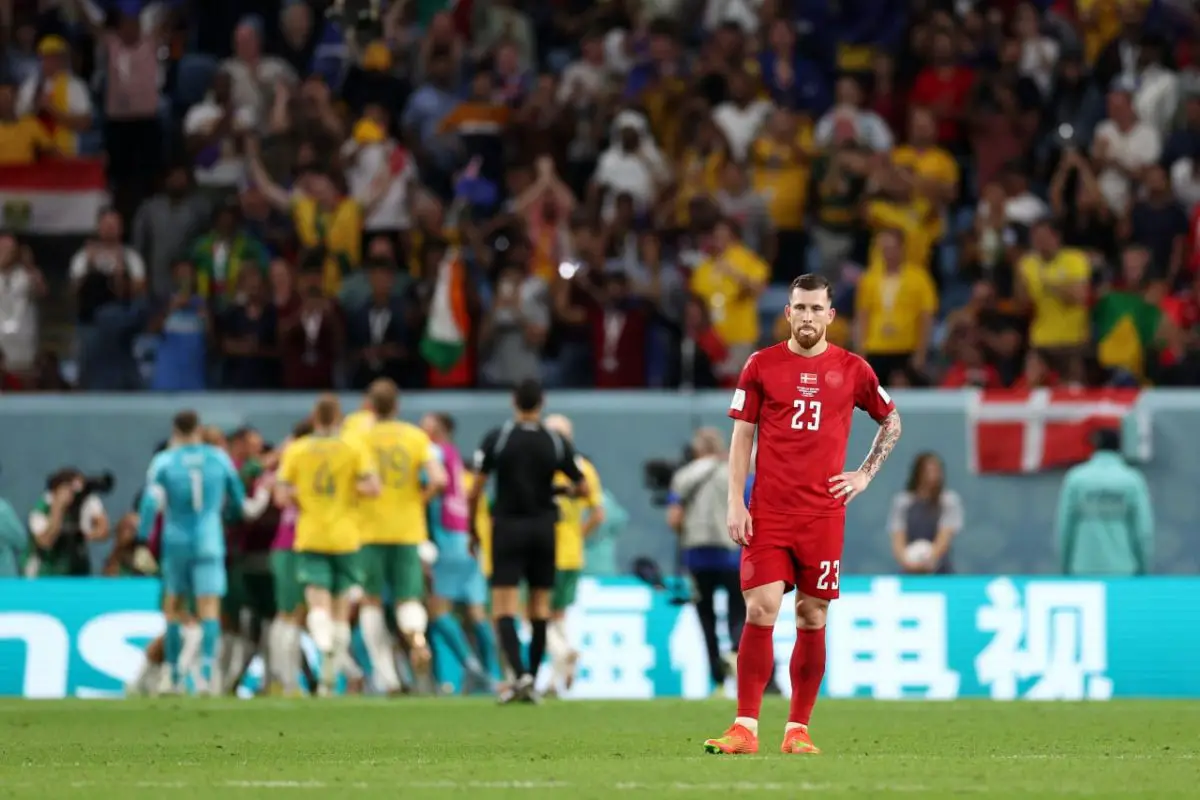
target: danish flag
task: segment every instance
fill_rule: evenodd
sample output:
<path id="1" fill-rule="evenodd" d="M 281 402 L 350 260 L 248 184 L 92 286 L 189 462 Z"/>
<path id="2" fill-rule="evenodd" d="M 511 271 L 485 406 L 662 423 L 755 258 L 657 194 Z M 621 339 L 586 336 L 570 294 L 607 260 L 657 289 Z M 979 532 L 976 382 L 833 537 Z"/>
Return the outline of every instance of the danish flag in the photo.
<path id="1" fill-rule="evenodd" d="M 1139 391 L 1135 389 L 1113 389 L 1083 390 L 1038 388 L 1031 390 L 975 390 L 970 393 L 966 413 L 968 461 L 974 473 L 1029 473 L 1069 466 L 1086 460 L 1094 451 L 1092 436 L 1098 429 L 1117 428 L 1122 430 L 1123 448 L 1126 454 L 1142 461 L 1149 460 L 1151 443 L 1149 412 L 1138 404 Z"/>

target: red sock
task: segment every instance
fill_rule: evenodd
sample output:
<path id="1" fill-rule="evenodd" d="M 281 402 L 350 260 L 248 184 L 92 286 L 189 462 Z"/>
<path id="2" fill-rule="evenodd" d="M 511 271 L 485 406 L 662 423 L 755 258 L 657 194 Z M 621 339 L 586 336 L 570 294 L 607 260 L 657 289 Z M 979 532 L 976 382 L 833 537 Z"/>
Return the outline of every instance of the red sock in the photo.
<path id="1" fill-rule="evenodd" d="M 743 629 L 738 650 L 737 667 L 737 687 L 738 703 L 737 716 L 758 720 L 766 685 L 772 674 L 774 661 L 773 626 L 763 626 L 747 623 Z"/>
<path id="2" fill-rule="evenodd" d="M 797 636 L 790 662 L 791 697 L 788 722 L 808 725 L 824 675 L 826 663 L 826 648 L 825 627 L 817 629 L 797 629 Z"/>

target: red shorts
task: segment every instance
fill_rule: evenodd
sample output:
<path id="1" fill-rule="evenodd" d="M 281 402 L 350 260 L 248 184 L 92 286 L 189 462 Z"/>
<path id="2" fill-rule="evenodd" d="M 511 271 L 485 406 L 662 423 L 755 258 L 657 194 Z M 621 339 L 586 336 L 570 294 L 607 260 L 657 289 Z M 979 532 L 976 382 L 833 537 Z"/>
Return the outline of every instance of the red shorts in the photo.
<path id="1" fill-rule="evenodd" d="M 840 516 L 752 517 L 753 534 L 749 545 L 743 548 L 741 560 L 741 586 L 743 590 L 779 581 L 785 583 L 785 592 L 794 588 L 807 596 L 831 600 L 839 597 L 840 567 L 844 536 L 844 517 Z"/>

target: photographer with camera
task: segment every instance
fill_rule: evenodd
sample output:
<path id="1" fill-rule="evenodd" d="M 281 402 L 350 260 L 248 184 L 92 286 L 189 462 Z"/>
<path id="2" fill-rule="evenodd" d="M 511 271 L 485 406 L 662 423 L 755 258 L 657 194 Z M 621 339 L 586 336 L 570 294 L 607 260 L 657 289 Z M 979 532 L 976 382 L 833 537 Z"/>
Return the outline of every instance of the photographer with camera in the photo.
<path id="1" fill-rule="evenodd" d="M 730 642 L 736 649 L 746 617 L 746 609 L 739 582 L 740 549 L 728 536 L 726 522 L 728 507 L 728 463 L 722 435 L 715 428 L 700 428 L 694 434 L 691 446 L 691 459 L 672 476 L 667 512 L 667 524 L 679 534 L 682 566 L 691 574 L 696 594 L 696 607 L 705 641 L 713 683 L 719 693 L 736 660 L 736 650 L 722 657 L 717 638 L 714 596 L 717 589 L 724 589 L 728 597 L 727 622 Z"/>
<path id="2" fill-rule="evenodd" d="M 47 491 L 29 515 L 29 528 L 37 554 L 27 563 L 26 577 L 56 576 L 61 577 L 84 577 L 91 573 L 89 544 L 107 539 L 110 534 L 110 523 L 100 496 L 111 492 L 115 481 L 110 473 L 89 477 L 72 467 L 66 467 L 47 478 Z"/>

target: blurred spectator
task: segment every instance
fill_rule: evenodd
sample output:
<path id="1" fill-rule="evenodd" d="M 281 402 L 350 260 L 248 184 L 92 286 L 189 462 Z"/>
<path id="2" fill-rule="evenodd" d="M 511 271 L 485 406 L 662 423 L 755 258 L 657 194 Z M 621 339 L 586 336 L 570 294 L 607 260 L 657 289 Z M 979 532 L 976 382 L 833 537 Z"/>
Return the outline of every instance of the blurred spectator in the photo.
<path id="1" fill-rule="evenodd" d="M 958 165 L 951 154 L 937 144 L 937 132 L 935 116 L 928 109 L 914 108 L 911 113 L 907 143 L 895 149 L 892 154 L 893 162 L 911 171 L 913 179 L 914 206 L 922 228 L 920 236 L 932 243 L 939 241 L 944 235 L 946 218 L 953 203 L 957 200 L 961 179 Z M 933 267 L 927 261 L 919 265 Z"/>
<path id="2" fill-rule="evenodd" d="M 1141 39 L 1136 76 L 1136 87 L 1132 99 L 1133 107 L 1139 119 L 1155 130 L 1163 140 L 1174 129 L 1180 89 L 1178 75 L 1167 66 L 1166 42 L 1157 36 L 1147 35 Z"/>
<path id="3" fill-rule="evenodd" d="M 1181 361 L 1183 357 L 1183 341 L 1181 333 L 1170 316 L 1163 314 L 1159 304 L 1163 294 L 1163 284 L 1154 278 L 1151 252 L 1145 246 L 1131 245 L 1122 253 L 1120 283 L 1104 288 L 1092 308 L 1092 321 L 1097 337 L 1097 356 L 1100 366 L 1113 370 L 1120 370 L 1140 382 L 1159 372 L 1155 362 L 1161 352 L 1170 356 L 1168 363 Z"/>
<path id="4" fill-rule="evenodd" d="M 1032 80 L 1043 97 L 1049 96 L 1060 52 L 1059 42 L 1042 32 L 1042 24 L 1037 7 L 1031 3 L 1022 3 L 1015 9 L 1012 26 L 1014 35 L 1020 46 L 1019 71 L 1021 75 Z"/>
<path id="5" fill-rule="evenodd" d="M 1158 164 L 1151 164 L 1146 167 L 1143 179 L 1143 196 L 1135 202 L 1129 213 L 1127 227 L 1129 240 L 1148 249 L 1151 255 L 1151 278 L 1165 279 L 1173 285 L 1184 266 L 1186 241 L 1189 230 L 1188 217 L 1176 201 L 1173 195 L 1166 170 Z"/>
<path id="6" fill-rule="evenodd" d="M 47 134 L 43 125 L 39 119 L 31 114 L 18 115 L 16 109 L 16 98 L 13 84 L 7 82 L 7 78 L 0 76 L 0 165 L 27 165 L 35 163 L 39 156 L 56 153 L 55 141 Z"/>
<path id="7" fill-rule="evenodd" d="M 282 364 L 283 389 L 316 391 L 334 386 L 334 373 L 339 359 L 343 353 L 345 338 L 344 323 L 341 311 L 336 302 L 324 293 L 325 277 L 318 252 L 314 258 L 312 253 L 302 265 L 298 283 L 299 307 L 293 314 L 280 317 L 280 341 Z"/>
<path id="8" fill-rule="evenodd" d="M 306 73 L 314 67 L 314 57 L 320 34 L 314 23 L 312 6 L 303 0 L 284 0 L 279 19 L 279 57 L 289 65 L 293 73 L 298 75 Z"/>
<path id="9" fill-rule="evenodd" d="M 338 176 L 318 168 L 311 168 L 298 179 L 292 192 L 284 189 L 267 175 L 258 156 L 258 144 L 253 144 L 249 158 L 253 179 L 270 203 L 279 211 L 290 211 L 299 242 L 308 253 L 321 256 L 322 290 L 331 296 L 337 295 L 345 278 L 360 267 L 362 219 L 364 208 L 353 198 L 345 195 Z M 372 207 L 382 197 L 386 187 L 380 180 L 371 199 Z"/>
<path id="10" fill-rule="evenodd" d="M 797 257 L 805 252 L 808 242 L 804 224 L 808 205 L 809 183 L 813 146 L 811 126 L 786 109 L 777 109 L 772 113 L 762 133 L 753 144 L 750 161 L 755 192 L 764 202 L 769 224 L 775 229 L 773 240 L 768 239 L 755 249 L 763 255 L 774 254 L 773 280 L 782 282 L 798 269 Z"/>
<path id="11" fill-rule="evenodd" d="M 949 574 L 953 572 L 950 550 L 953 541 L 964 525 L 963 503 L 957 493 L 945 488 L 945 469 L 941 458 L 933 452 L 923 452 L 914 459 L 906 488 L 893 497 L 888 524 L 893 554 L 902 572 L 909 574 Z"/>
<path id="12" fill-rule="evenodd" d="M 1067 246 L 1081 249 L 1089 254 L 1093 260 L 1108 261 L 1115 259 L 1117 246 L 1117 217 L 1105 200 L 1090 161 L 1078 150 L 1071 145 L 1063 151 L 1049 188 L 1049 196 L 1054 219 L 1061 228 L 1064 242 Z"/>
<path id="13" fill-rule="evenodd" d="M 32 250 L 20 246 L 12 233 L 0 232 L 0 346 L 7 369 L 24 373 L 34 365 L 39 343 L 39 317 L 38 306 L 48 292 L 43 275 L 33 262 Z"/>
<path id="14" fill-rule="evenodd" d="M 661 153 L 650 136 L 648 123 L 643 115 L 630 111 L 622 111 L 613 122 L 613 136 L 610 146 L 601 154 L 589 190 L 589 203 L 602 200 L 604 218 L 610 219 L 615 212 L 616 197 L 627 193 L 634 202 L 635 213 L 643 213 L 650 208 L 658 193 L 670 178 L 670 171 Z"/>
<path id="15" fill-rule="evenodd" d="M 180 165 L 169 167 L 163 180 L 162 191 L 141 204 L 134 218 L 131 241 L 134 251 L 144 256 L 150 290 L 159 299 L 166 297 L 172 287 L 172 265 L 180 259 L 188 256 L 194 239 L 203 229 L 209 218 L 209 204 L 193 190 L 190 168 Z"/>
<path id="16" fill-rule="evenodd" d="M 803 56 L 797 46 L 797 39 L 794 26 L 789 19 L 778 17 L 771 22 L 767 35 L 767 47 L 758 57 L 761 79 L 771 98 L 779 108 L 803 112 L 812 115 L 823 113 L 830 103 L 828 82 L 817 63 Z M 876 80 L 874 88 L 876 92 L 888 89 Z"/>
<path id="17" fill-rule="evenodd" d="M 94 7 L 84 7 L 84 14 L 94 37 L 100 44 L 105 66 L 104 95 L 104 140 L 110 178 L 114 189 L 114 203 L 125 218 L 131 218 L 139 202 L 150 193 L 154 181 L 159 176 L 164 152 L 163 129 L 159 119 L 160 87 L 163 76 L 159 62 L 160 48 L 166 47 L 172 13 L 161 14 L 150 26 L 145 23 L 136 8 L 119 7 L 114 12 L 116 19 L 116 30 L 106 30 L 102 16 L 93 16 Z"/>
<path id="18" fill-rule="evenodd" d="M 241 286 L 241 275 L 247 271 L 255 271 L 261 274 L 269 260 L 268 252 L 262 243 L 248 232 L 243 222 L 240 207 L 234 202 L 228 202 L 217 207 L 212 216 L 212 228 L 194 240 L 190 248 L 190 259 L 197 271 L 197 291 L 201 297 L 222 307 L 234 301 Z"/>
<path id="19" fill-rule="evenodd" d="M 280 320 L 279 309 L 271 301 L 262 271 L 258 269 L 244 269 L 237 274 L 237 290 L 230 305 L 224 309 L 217 321 L 216 332 L 223 358 L 222 381 L 223 388 L 243 390 L 261 390 L 278 389 L 281 384 L 279 353 L 279 336 Z"/>
<path id="20" fill-rule="evenodd" d="M 480 68 L 471 79 L 467 97 L 442 118 L 438 126 L 438 134 L 450 136 L 454 143 L 454 149 L 458 158 L 467 161 L 476 159 L 478 174 L 496 186 L 502 185 L 504 170 L 504 134 L 510 119 L 510 109 L 503 101 L 492 73 Z"/>
<path id="21" fill-rule="evenodd" d="M 938 143 L 956 151 L 962 139 L 966 120 L 968 99 L 976 78 L 973 69 L 956 64 L 954 39 L 950 31 L 938 30 L 933 33 L 931 41 L 931 63 L 918 74 L 912 90 L 911 104 L 929 107 L 935 116 Z"/>
<path id="22" fill-rule="evenodd" d="M 26 565 L 26 575 L 30 577 L 86 577 L 91 571 L 88 544 L 107 540 L 110 534 L 110 522 L 100 496 L 94 493 L 84 493 L 87 486 L 84 476 L 76 469 L 69 467 L 58 471 L 47 478 L 47 490 L 28 515 L 28 528 L 36 553 Z"/>
<path id="23" fill-rule="evenodd" d="M 1108 118 L 1099 124 L 1094 134 L 1091 155 L 1099 175 L 1099 183 L 1102 194 L 1115 214 L 1123 214 L 1132 198 L 1132 184 L 1142 178 L 1145 169 L 1159 160 L 1163 144 L 1155 129 L 1138 118 L 1132 106 L 1130 93 L 1126 85 L 1122 84 L 1109 92 L 1107 98 Z"/>
<path id="24" fill-rule="evenodd" d="M 387 188 L 364 220 L 363 228 L 365 237 L 386 236 L 395 241 L 400 241 L 412 225 L 411 206 L 417 183 L 417 170 L 412 155 L 392 138 L 389 131 L 389 114 L 383 106 L 373 103 L 367 105 L 360 120 L 354 125 L 351 136 L 342 147 L 341 155 L 346 164 L 346 177 L 352 197 L 364 208 L 369 208 L 379 183 L 386 182 Z"/>
<path id="25" fill-rule="evenodd" d="M 938 307 L 936 290 L 925 265 L 906 263 L 902 234 L 894 230 L 883 230 L 878 237 L 881 262 L 867 270 L 859 282 L 855 296 L 855 321 L 857 349 L 864 354 L 880 379 L 891 384 L 893 375 L 910 371 L 917 375 L 924 373 L 931 340 L 934 316 Z"/>
<path id="26" fill-rule="evenodd" d="M 755 88 L 749 76 L 743 72 L 736 72 L 727 79 L 728 100 L 713 109 L 713 118 L 720 129 L 729 145 L 732 157 L 742 163 L 746 158 L 750 147 L 771 112 L 772 107 L 770 101 L 755 97 Z"/>
<path id="27" fill-rule="evenodd" d="M 1010 388 L 1021 390 L 1031 390 L 1041 388 L 1050 388 L 1060 385 L 1060 374 L 1052 368 L 1050 364 L 1041 352 L 1031 349 L 1026 353 L 1021 373 L 1011 384 Z M 1074 363 L 1067 365 L 1074 369 Z"/>
<path id="28" fill-rule="evenodd" d="M 734 378 L 758 344 L 760 333 L 757 303 L 769 277 L 769 268 L 761 258 L 740 242 L 736 226 L 728 220 L 720 220 L 713 229 L 711 247 L 706 257 L 692 272 L 690 290 L 704 300 L 716 331 L 729 352 L 728 360 L 719 366 L 718 373 L 723 382 Z"/>
<path id="29" fill-rule="evenodd" d="M 612 272 L 605 277 L 601 294 L 601 303 L 591 309 L 592 350 L 596 355 L 594 380 L 596 388 L 615 389 L 644 388 L 647 382 L 646 347 L 649 325 L 647 310 L 642 300 L 633 293 L 629 276 L 622 272 Z"/>
<path id="30" fill-rule="evenodd" d="M 495 387 L 512 387 L 523 380 L 540 377 L 541 354 L 550 325 L 550 300 L 548 287 L 542 279 L 528 273 L 526 264 L 517 262 L 504 265 L 497 275 L 493 306 L 485 316 L 480 329 L 479 337 L 484 356 L 480 375 L 487 385 Z"/>
<path id="31" fill-rule="evenodd" d="M 75 254 L 70 263 L 69 276 L 76 295 L 77 312 L 80 323 L 87 324 L 98 302 L 97 298 L 106 299 L 112 288 L 107 285 L 110 278 L 120 273 L 131 294 L 139 295 L 144 291 L 146 276 L 144 261 L 139 253 L 131 247 L 122 244 L 123 230 L 123 221 L 119 212 L 114 209 L 105 209 L 99 214 L 95 238 L 90 240 Z"/>
<path id="32" fill-rule="evenodd" d="M 142 379 L 133 351 L 135 339 L 144 330 L 147 320 L 145 302 L 135 294 L 135 283 L 124 261 L 117 261 L 112 272 L 107 274 L 90 270 L 79 289 L 90 305 L 90 317 L 79 329 L 79 388 L 88 391 L 134 391 L 142 388 Z M 80 309 L 82 324 L 84 308 L 81 298 Z"/>
<path id="33" fill-rule="evenodd" d="M 668 388 L 693 389 L 712 389 L 721 385 L 718 375 L 720 368 L 728 359 L 728 351 L 711 324 L 706 303 L 700 298 L 693 296 L 687 299 L 680 336 L 668 360 L 666 383 Z"/>
<path id="34" fill-rule="evenodd" d="M 983 351 L 975 342 L 968 340 L 954 340 L 948 343 L 948 350 L 951 356 L 950 364 L 943 374 L 940 387 L 954 389 L 965 388 L 996 389 L 1003 387 L 999 373 L 994 366 L 986 362 Z"/>
<path id="35" fill-rule="evenodd" d="M 512 59 L 526 70 L 534 63 L 535 50 L 534 31 L 531 19 L 518 6 L 515 0 L 494 0 L 484 5 L 482 23 L 478 31 L 478 46 L 483 52 L 494 51 L 498 61 Z"/>
<path id="36" fill-rule="evenodd" d="M 213 77 L 211 88 L 204 100 L 189 109 L 183 121 L 183 130 L 187 152 L 195 164 L 195 181 L 201 188 L 206 190 L 215 202 L 220 202 L 245 181 L 246 172 L 242 150 L 244 137 L 255 129 L 258 122 L 254 108 L 249 105 L 234 106 L 233 97 L 233 80 L 229 72 L 216 72 Z"/>
<path id="37" fill-rule="evenodd" d="M 843 76 L 837 80 L 834 106 L 820 118 L 814 131 L 815 143 L 822 147 L 836 146 L 840 143 L 853 141 L 875 152 L 885 152 L 891 149 L 893 144 L 893 134 L 884 120 L 876 112 L 864 109 L 863 90 L 858 80 L 851 76 Z"/>
<path id="38" fill-rule="evenodd" d="M 1017 296 L 1031 309 L 1030 343 L 1061 369 L 1070 361 L 1080 358 L 1086 350 L 1090 332 L 1087 306 L 1091 267 L 1083 253 L 1076 249 L 1062 247 L 1060 233 L 1051 221 L 1043 221 L 1036 224 L 1031 231 L 1031 251 L 1020 261 L 1017 279 Z"/>
<path id="39" fill-rule="evenodd" d="M 719 212 L 736 225 L 745 246 L 770 262 L 774 261 L 776 246 L 770 213 L 765 199 L 751 184 L 746 169 L 736 162 L 728 160 L 722 168 L 720 188 L 714 198 Z"/>
<path id="40" fill-rule="evenodd" d="M 868 158 L 855 144 L 853 139 L 839 135 L 831 147 L 814 160 L 812 171 L 815 225 L 812 230 L 812 241 L 819 271 L 832 282 L 837 283 L 844 262 L 857 247 L 861 221 L 860 206 L 869 166 Z"/>
<path id="41" fill-rule="evenodd" d="M 383 260 L 368 261 L 367 270 L 371 293 L 369 304 L 363 308 L 350 310 L 347 319 L 347 341 L 352 372 L 351 382 L 354 388 L 364 389 L 378 378 L 388 378 L 403 388 L 419 388 L 423 383 L 423 372 L 414 356 L 413 342 L 417 339 L 412 329 L 413 315 L 405 303 L 394 292 L 396 267 L 392 262 Z"/>
<path id="42" fill-rule="evenodd" d="M 435 50 L 430 53 L 423 80 L 408 99 L 401 117 L 401 125 L 406 140 L 418 148 L 418 157 L 443 174 L 447 174 L 453 170 L 457 155 L 439 127 L 442 121 L 460 102 L 455 93 L 455 78 L 457 66 L 449 50 Z"/>
<path id="43" fill-rule="evenodd" d="M 79 151 L 79 134 L 93 125 L 93 111 L 90 93 L 85 82 L 71 72 L 70 63 L 71 54 L 66 41 L 57 35 L 50 35 L 39 41 L 37 52 L 40 62 L 40 69 L 21 84 L 17 97 L 16 112 L 18 116 L 34 115 L 41 124 L 46 135 L 53 143 L 53 150 L 65 156 L 75 156 Z"/>
<path id="44" fill-rule="evenodd" d="M 213 329 L 206 302 L 198 290 L 196 268 L 190 261 L 182 260 L 173 265 L 173 289 L 163 307 L 150 320 L 149 331 L 158 336 L 157 349 L 149 388 L 156 391 L 203 391 L 207 386 L 207 370 L 208 340 Z"/>
<path id="45" fill-rule="evenodd" d="M 280 83 L 291 85 L 298 81 L 297 75 L 286 61 L 273 56 L 263 56 L 261 21 L 255 17 L 247 17 L 237 25 L 233 33 L 233 56 L 221 63 L 221 70 L 230 76 L 232 83 L 231 109 L 248 109 L 252 119 L 260 120 L 265 118 L 270 105 L 270 100 Z"/>

